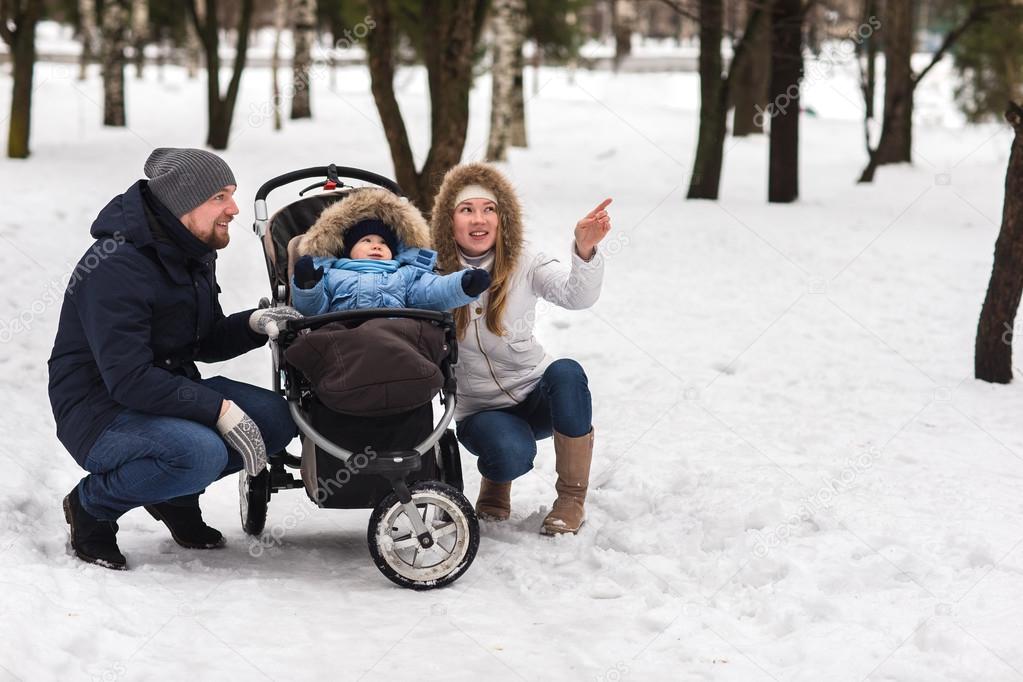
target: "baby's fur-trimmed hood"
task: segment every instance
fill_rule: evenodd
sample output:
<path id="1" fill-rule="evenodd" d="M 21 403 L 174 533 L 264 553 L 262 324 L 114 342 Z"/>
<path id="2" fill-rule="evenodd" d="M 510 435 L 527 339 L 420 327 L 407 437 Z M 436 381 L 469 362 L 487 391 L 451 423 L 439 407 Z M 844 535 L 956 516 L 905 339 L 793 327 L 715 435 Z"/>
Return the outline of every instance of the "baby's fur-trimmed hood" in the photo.
<path id="1" fill-rule="evenodd" d="M 399 196 L 386 189 L 368 188 L 359 188 L 350 191 L 346 197 L 326 208 L 306 234 L 299 248 L 299 255 L 330 257 L 339 257 L 343 249 L 343 239 L 347 230 L 362 220 L 377 218 L 393 229 L 399 241 L 399 251 L 412 248 L 429 248 L 429 227 L 419 210 L 404 197 Z M 399 254 L 392 254 L 393 259 Z"/>
<path id="2" fill-rule="evenodd" d="M 513 186 L 499 170 L 490 164 L 477 162 L 458 165 L 448 171 L 444 178 L 433 207 L 430 227 L 433 245 L 438 254 L 438 263 L 442 272 L 452 272 L 461 269 L 453 233 L 454 201 L 461 189 L 472 184 L 478 184 L 493 192 L 498 202 L 499 235 L 509 260 L 510 270 L 517 263 L 522 249 L 523 233 L 521 206 Z"/>

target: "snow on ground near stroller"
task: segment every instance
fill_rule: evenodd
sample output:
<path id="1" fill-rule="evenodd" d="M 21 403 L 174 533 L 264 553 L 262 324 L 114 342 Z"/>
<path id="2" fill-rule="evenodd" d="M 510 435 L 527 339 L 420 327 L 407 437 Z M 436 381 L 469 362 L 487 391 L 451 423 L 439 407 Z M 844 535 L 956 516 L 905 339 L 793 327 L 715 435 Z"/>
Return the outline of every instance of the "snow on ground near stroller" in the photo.
<path id="1" fill-rule="evenodd" d="M 689 680 L 1015 679 L 1023 670 L 1021 595 L 1023 591 L 1023 437 L 1018 428 L 1023 391 L 972 380 L 972 340 L 997 232 L 1010 134 L 1004 126 L 958 128 L 947 104 L 949 76 L 937 72 L 922 85 L 914 167 L 883 169 L 875 186 L 853 185 L 864 159 L 854 78 L 844 72 L 808 83 L 807 102 L 820 116 L 804 116 L 801 202 L 788 207 L 765 204 L 766 140 L 729 140 L 721 202 L 683 201 L 696 135 L 696 75 L 621 75 L 544 71 L 529 105 L 531 149 L 513 151 L 508 170 L 525 197 L 530 237 L 540 246 L 567 253 L 573 223 L 607 195 L 615 198 L 603 297 L 590 312 L 541 309 L 537 334 L 553 354 L 577 357 L 592 378 L 597 444 L 588 522 L 578 537 L 546 539 L 535 532 L 553 496 L 553 445 L 541 442 L 537 469 L 514 485 L 512 521 L 484 527 L 478 558 L 466 575 L 447 590 L 417 593 L 394 587 L 371 564 L 364 535 L 369 512 L 316 510 L 298 490 L 273 496 L 265 541 L 254 545 L 239 529 L 235 479 L 217 483 L 203 499 L 207 518 L 227 534 L 228 548 L 213 552 L 182 551 L 141 509 L 124 516 L 119 538 L 133 570 L 116 574 L 71 558 L 59 502 L 81 473 L 56 441 L 45 386 L 62 285 L 88 241 L 88 226 L 99 208 L 138 177 L 148 150 L 161 145 L 197 146 L 204 136 L 204 86 L 169 68 L 164 82 L 128 79 L 129 130 L 102 130 L 98 76 L 79 84 L 72 66 L 39 66 L 31 161 L 0 163 L 4 215 L 0 223 L 4 324 L 20 316 L 30 329 L 5 335 L 0 367 L 3 476 L 0 485 L 0 679 L 289 679 L 458 679 Z M 390 173 L 391 164 L 362 68 L 340 70 L 335 93 L 324 76 L 314 83 L 315 121 L 292 123 L 275 135 L 267 117 L 268 71 L 247 71 L 228 160 L 238 174 L 241 212 L 219 266 L 225 310 L 253 306 L 267 287 L 261 252 L 251 232 L 251 200 L 259 183 L 283 171 L 332 161 Z M 429 132 L 420 70 L 399 75 L 402 103 L 419 153 Z M 269 355 L 264 349 L 205 371 L 269 385 Z M 485 141 L 489 84 L 478 82 L 466 158 L 479 158 Z M 462 453 L 470 499 L 479 485 L 473 457 Z"/>

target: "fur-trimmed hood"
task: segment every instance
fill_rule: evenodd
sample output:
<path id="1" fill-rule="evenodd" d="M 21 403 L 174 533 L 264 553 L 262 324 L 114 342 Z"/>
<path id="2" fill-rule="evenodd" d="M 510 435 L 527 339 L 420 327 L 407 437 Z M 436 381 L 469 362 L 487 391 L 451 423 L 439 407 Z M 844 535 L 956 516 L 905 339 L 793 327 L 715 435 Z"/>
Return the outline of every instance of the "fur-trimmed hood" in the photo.
<path id="1" fill-rule="evenodd" d="M 342 251 L 344 234 L 350 228 L 362 220 L 375 218 L 392 227 L 399 241 L 399 252 L 411 248 L 429 248 L 429 227 L 419 210 L 404 197 L 399 196 L 386 189 L 360 188 L 350 191 L 346 197 L 326 208 L 306 234 L 299 247 L 299 255 L 338 257 Z"/>
<path id="2" fill-rule="evenodd" d="M 499 219 L 499 233 L 498 238 L 502 240 L 509 263 L 509 270 L 514 269 L 521 253 L 523 238 L 522 211 L 515 189 L 507 178 L 493 165 L 477 162 L 455 166 L 446 173 L 434 204 L 430 226 L 433 246 L 438 254 L 438 264 L 441 271 L 449 273 L 461 269 L 453 234 L 454 201 L 461 189 L 472 184 L 478 184 L 492 191 L 497 199 Z"/>

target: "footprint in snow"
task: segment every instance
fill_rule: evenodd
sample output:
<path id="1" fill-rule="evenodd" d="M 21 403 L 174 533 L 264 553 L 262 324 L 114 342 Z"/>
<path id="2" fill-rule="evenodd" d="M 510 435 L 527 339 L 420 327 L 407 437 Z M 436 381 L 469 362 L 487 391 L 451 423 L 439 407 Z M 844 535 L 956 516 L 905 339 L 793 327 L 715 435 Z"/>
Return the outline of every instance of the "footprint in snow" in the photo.
<path id="1" fill-rule="evenodd" d="M 716 371 L 728 375 L 734 375 L 737 370 L 737 364 L 730 364 L 718 362 L 711 365 L 711 368 Z"/>

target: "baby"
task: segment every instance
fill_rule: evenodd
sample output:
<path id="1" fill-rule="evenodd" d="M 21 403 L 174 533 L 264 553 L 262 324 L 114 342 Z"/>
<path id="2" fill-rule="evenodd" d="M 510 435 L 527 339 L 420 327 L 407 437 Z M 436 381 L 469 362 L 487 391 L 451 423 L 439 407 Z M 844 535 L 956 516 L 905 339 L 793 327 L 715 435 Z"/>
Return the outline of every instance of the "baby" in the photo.
<path id="1" fill-rule="evenodd" d="M 297 310 L 307 316 L 336 311 L 378 307 L 398 308 L 403 307 L 445 311 L 468 304 L 489 287 L 491 279 L 486 269 L 468 269 L 442 276 L 433 272 L 437 253 L 427 248 L 428 229 L 422 215 L 405 199 L 383 189 L 358 189 L 323 211 L 304 239 L 300 248 L 302 255 L 295 264 L 292 286 L 292 303 Z"/>

